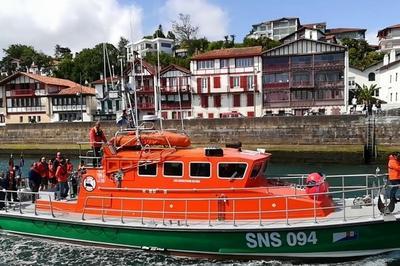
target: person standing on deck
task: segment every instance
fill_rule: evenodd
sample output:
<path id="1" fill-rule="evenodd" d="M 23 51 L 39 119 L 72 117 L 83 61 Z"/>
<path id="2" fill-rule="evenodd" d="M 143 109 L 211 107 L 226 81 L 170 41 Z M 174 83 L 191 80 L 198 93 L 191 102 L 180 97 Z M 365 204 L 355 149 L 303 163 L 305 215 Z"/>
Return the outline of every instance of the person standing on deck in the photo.
<path id="1" fill-rule="evenodd" d="M 94 153 L 94 157 L 100 157 L 100 152 L 102 145 L 102 143 L 106 143 L 107 141 L 103 131 L 101 130 L 100 125 L 100 121 L 97 121 L 94 127 L 90 129 L 89 133 L 89 137 L 90 143 Z M 96 167 L 97 167 L 98 163 L 98 158 L 94 158 L 93 161 L 93 166 Z"/>
<path id="2" fill-rule="evenodd" d="M 67 184 L 68 179 L 68 175 L 67 168 L 65 160 L 62 160 L 60 164 L 58 166 L 55 175 L 57 179 L 58 183 L 57 185 L 58 187 L 57 192 L 58 190 L 58 199 L 63 200 L 67 197 L 69 188 L 68 187 L 68 182 Z"/>
<path id="3" fill-rule="evenodd" d="M 40 162 L 42 171 L 41 174 L 41 178 L 40 191 L 46 190 L 48 189 L 49 175 L 49 166 L 47 162 L 45 157 L 42 157 Z"/>
<path id="4" fill-rule="evenodd" d="M 44 165 L 39 161 L 32 164 L 31 168 L 29 172 L 29 185 L 31 189 L 32 192 L 37 193 L 39 190 L 40 185 L 42 176 L 45 176 L 47 171 Z M 32 203 L 34 203 L 36 199 L 37 194 L 32 194 Z"/>
<path id="5" fill-rule="evenodd" d="M 400 184 L 400 152 L 395 152 L 397 153 L 394 153 L 389 156 L 388 167 L 388 176 L 390 184 L 391 185 L 393 186 L 390 191 L 390 200 L 394 199 L 397 203 L 396 194 Z"/>

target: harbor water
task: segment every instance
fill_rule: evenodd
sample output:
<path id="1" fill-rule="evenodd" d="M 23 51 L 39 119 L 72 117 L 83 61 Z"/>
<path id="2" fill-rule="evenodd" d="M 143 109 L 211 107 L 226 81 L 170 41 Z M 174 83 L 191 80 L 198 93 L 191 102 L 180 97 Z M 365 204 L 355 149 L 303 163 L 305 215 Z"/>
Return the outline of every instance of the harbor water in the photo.
<path id="1" fill-rule="evenodd" d="M 0 265 L 293 265 L 302 264 L 302 261 L 294 260 L 278 260 L 272 259 L 238 261 L 240 260 L 214 260 L 199 258 L 192 258 L 180 257 L 159 253 L 151 253 L 139 250 L 115 248 L 109 248 L 77 244 L 46 239 L 29 237 L 0 232 Z M 313 172 L 319 172 L 329 175 L 338 174 L 375 173 L 377 166 L 383 172 L 388 171 L 384 165 L 339 164 L 331 163 L 275 163 L 272 161 L 269 165 L 267 171 L 267 176 L 280 176 L 302 174 Z M 326 265 L 400 265 L 400 252 L 393 252 L 384 255 L 374 256 L 343 262 L 336 262 L 326 263 L 325 261 L 312 263 Z M 27 176 L 30 165 L 39 158 L 26 157 L 23 169 L 23 176 Z M 5 170 L 8 165 L 8 158 L 0 158 L 0 170 Z M 71 158 L 75 166 L 79 163 L 77 159 Z M 15 158 L 15 164 L 19 165 L 19 156 Z"/>

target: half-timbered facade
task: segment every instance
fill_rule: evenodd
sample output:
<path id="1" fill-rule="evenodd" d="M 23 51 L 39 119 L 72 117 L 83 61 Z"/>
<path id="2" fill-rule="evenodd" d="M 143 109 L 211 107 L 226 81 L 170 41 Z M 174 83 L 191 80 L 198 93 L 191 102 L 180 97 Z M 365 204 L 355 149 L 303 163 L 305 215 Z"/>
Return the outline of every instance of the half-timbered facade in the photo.
<path id="1" fill-rule="evenodd" d="M 69 80 L 47 77 L 39 75 L 21 72 L 18 72 L 0 81 L 0 92 L 1 97 L 0 122 L 7 123 L 57 122 L 60 121 L 91 121 L 92 110 L 95 106 L 92 98 L 95 94 L 93 88 L 82 86 Z"/>
<path id="2" fill-rule="evenodd" d="M 165 119 L 174 119 L 187 118 L 192 116 L 192 96 L 190 87 L 190 83 L 191 75 L 190 70 L 177 65 L 172 64 L 162 69 L 160 73 L 160 80 L 161 102 L 161 116 Z"/>
<path id="3" fill-rule="evenodd" d="M 297 115 L 303 115 L 310 112 L 324 114 L 339 114 L 346 111 L 347 103 L 347 81 L 348 59 L 346 47 L 338 45 L 314 40 L 300 39 L 266 51 L 263 55 L 263 106 L 265 114 L 274 114 L 291 113 Z"/>
<path id="4" fill-rule="evenodd" d="M 193 96 L 193 100 L 192 104 L 195 117 L 204 118 L 218 118 L 223 117 L 227 114 L 234 113 L 239 116 L 252 117 L 262 115 L 260 86 L 261 82 L 261 60 L 262 46 L 255 47 L 235 48 L 216 50 L 197 55 L 192 58 L 191 64 Z"/>

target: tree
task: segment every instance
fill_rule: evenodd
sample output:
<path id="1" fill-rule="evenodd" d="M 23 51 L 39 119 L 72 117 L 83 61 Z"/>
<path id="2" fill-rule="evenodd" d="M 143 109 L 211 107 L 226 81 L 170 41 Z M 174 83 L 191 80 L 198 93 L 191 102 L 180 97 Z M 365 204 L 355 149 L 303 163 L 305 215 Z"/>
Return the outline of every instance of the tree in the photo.
<path id="1" fill-rule="evenodd" d="M 377 85 L 378 84 L 373 84 L 368 87 L 368 86 L 364 84 L 361 87 L 359 84 L 355 84 L 357 88 L 355 93 L 357 100 L 363 102 L 367 108 L 369 113 L 373 112 L 372 111 L 372 105 L 378 100 L 373 96 L 375 96 L 377 91 L 380 89 Z"/>
<path id="2" fill-rule="evenodd" d="M 41 52 L 36 51 L 32 46 L 25 45 L 19 44 L 11 44 L 7 49 L 3 49 L 5 55 L 2 59 L 1 64 L 5 71 L 9 74 L 11 74 L 16 71 L 26 71 L 31 66 L 34 61 L 40 70 L 42 68 L 47 68 L 51 66 L 51 61 L 52 61 L 51 57 Z M 19 69 L 17 69 L 17 64 L 12 63 L 17 59 L 19 63 Z"/>
<path id="3" fill-rule="evenodd" d="M 176 38 L 175 34 L 171 31 L 168 31 L 167 36 L 168 39 L 172 39 L 175 40 Z"/>
<path id="4" fill-rule="evenodd" d="M 383 59 L 384 54 L 376 51 L 372 48 L 369 45 L 365 40 L 347 39 L 343 39 L 341 44 L 348 47 L 349 55 L 349 61 L 350 65 L 358 68 L 363 70 L 376 63 Z"/>
<path id="5" fill-rule="evenodd" d="M 162 52 L 160 52 L 160 63 L 161 67 L 165 67 L 171 64 L 175 64 L 184 67 L 188 69 L 190 68 L 190 59 L 188 58 L 173 57 L 172 55 Z M 152 52 L 150 53 L 146 53 L 144 60 L 149 63 L 156 66 L 158 62 L 157 58 L 157 54 L 156 52 Z"/>
<path id="6" fill-rule="evenodd" d="M 180 13 L 179 16 L 178 21 L 173 21 L 172 24 L 172 30 L 175 35 L 178 42 L 180 44 L 184 43 L 196 38 L 199 28 L 198 26 L 193 26 L 191 22 L 190 15 Z"/>
<path id="7" fill-rule="evenodd" d="M 117 46 L 119 55 L 123 57 L 125 59 L 124 62 L 126 62 L 127 58 L 127 51 L 126 47 L 129 42 L 128 39 L 125 38 L 121 36 Z"/>
<path id="8" fill-rule="evenodd" d="M 163 32 L 162 26 L 161 23 L 158 27 L 158 29 L 154 32 L 153 37 L 154 38 L 165 38 L 165 36 Z"/>
<path id="9" fill-rule="evenodd" d="M 279 41 L 273 40 L 267 37 L 263 36 L 259 38 L 258 39 L 252 38 L 247 38 L 247 37 L 243 39 L 243 43 L 239 46 L 243 47 L 260 46 L 262 46 L 263 50 L 268 50 L 278 46 L 282 44 Z"/>
<path id="10" fill-rule="evenodd" d="M 58 43 L 55 47 L 55 53 L 54 55 L 56 59 L 58 59 L 68 57 L 72 57 L 72 55 L 71 50 L 67 47 L 61 47 Z"/>

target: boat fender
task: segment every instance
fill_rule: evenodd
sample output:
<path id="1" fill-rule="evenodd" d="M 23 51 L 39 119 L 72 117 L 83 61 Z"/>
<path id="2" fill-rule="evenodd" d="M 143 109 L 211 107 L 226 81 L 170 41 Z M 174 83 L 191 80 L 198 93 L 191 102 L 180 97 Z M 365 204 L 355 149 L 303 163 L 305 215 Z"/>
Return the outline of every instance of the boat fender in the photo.
<path id="1" fill-rule="evenodd" d="M 316 197 L 316 200 L 321 200 L 328 195 L 319 194 L 320 193 L 330 192 L 329 191 L 329 185 L 325 178 L 321 173 L 316 173 L 316 172 L 308 175 L 306 181 L 306 189 L 305 187 L 306 192 L 310 197 L 312 199 L 314 198 L 314 194 L 318 194 Z"/>

